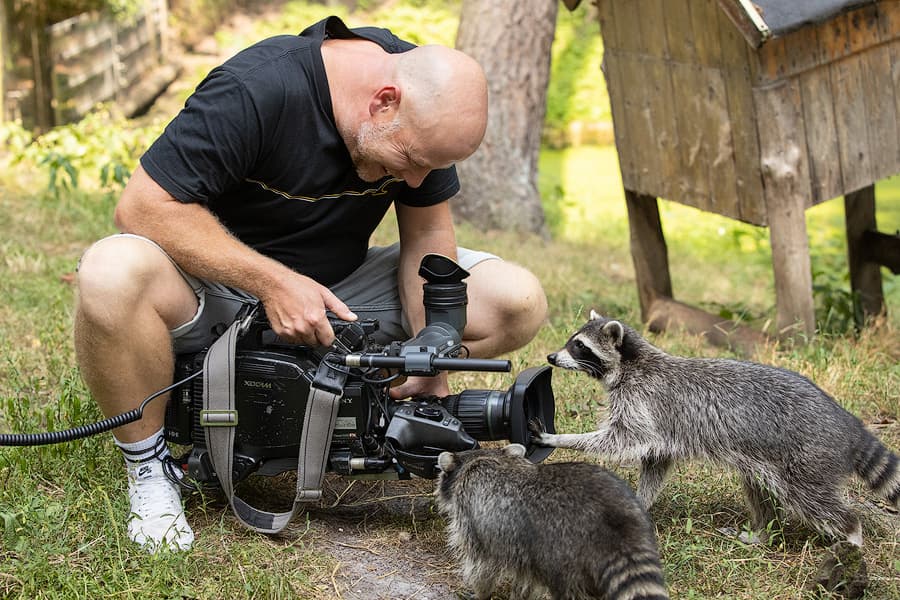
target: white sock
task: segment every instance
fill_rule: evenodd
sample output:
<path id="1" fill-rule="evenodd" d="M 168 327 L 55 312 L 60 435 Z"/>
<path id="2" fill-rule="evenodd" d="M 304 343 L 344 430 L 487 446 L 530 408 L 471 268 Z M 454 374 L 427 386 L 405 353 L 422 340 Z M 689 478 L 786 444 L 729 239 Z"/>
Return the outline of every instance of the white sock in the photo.
<path id="1" fill-rule="evenodd" d="M 116 444 L 122 452 L 128 467 L 155 458 L 161 460 L 170 455 L 163 433 L 162 427 L 158 431 L 146 439 L 135 442 L 122 442 L 113 436 Z"/>

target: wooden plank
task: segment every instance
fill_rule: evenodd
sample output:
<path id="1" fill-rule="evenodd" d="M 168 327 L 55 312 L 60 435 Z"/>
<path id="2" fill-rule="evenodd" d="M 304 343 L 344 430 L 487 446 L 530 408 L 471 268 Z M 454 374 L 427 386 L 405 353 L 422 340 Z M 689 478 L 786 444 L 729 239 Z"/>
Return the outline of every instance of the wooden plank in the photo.
<path id="1" fill-rule="evenodd" d="M 704 93 L 707 84 L 704 70 L 698 65 L 675 63 L 671 65 L 672 86 L 675 94 L 678 141 L 678 151 L 680 158 L 680 175 L 677 182 L 680 192 L 679 202 L 704 210 L 710 210 L 710 185 L 709 176 L 710 150 L 704 123 L 708 116 L 705 111 Z"/>
<path id="2" fill-rule="evenodd" d="M 718 42 L 721 48 L 722 65 L 726 68 L 744 70 L 749 73 L 749 56 L 756 53 L 750 49 L 744 38 L 739 31 L 732 26 L 732 22 L 724 11 L 719 11 L 717 16 L 719 37 Z M 720 2 L 720 4 L 725 4 L 725 2 Z"/>
<path id="3" fill-rule="evenodd" d="M 720 66 L 722 61 L 720 38 L 718 29 L 719 25 L 718 14 L 719 10 L 716 0 L 694 0 L 691 4 L 691 20 L 697 54 L 697 62 L 704 66 Z"/>
<path id="4" fill-rule="evenodd" d="M 706 116 L 699 124 L 703 134 L 704 145 L 707 150 L 707 164 L 709 187 L 709 200 L 706 209 L 714 213 L 732 218 L 740 218 L 734 150 L 733 131 L 735 127 L 744 127 L 745 125 L 732 123 L 728 107 L 725 83 L 720 70 L 708 68 L 702 70 L 706 86 L 700 88 L 704 93 L 699 94 L 702 101 L 701 109 Z"/>
<path id="5" fill-rule="evenodd" d="M 811 193 L 800 87 L 797 81 L 785 81 L 778 85 L 754 89 L 754 98 L 757 114 L 766 116 L 766 126 L 760 128 L 761 164 L 766 193 L 766 206 L 769 225 L 776 293 L 777 326 L 780 335 L 787 337 L 811 337 L 816 329 L 812 291 L 812 279 L 806 228 L 805 209 Z"/>
<path id="6" fill-rule="evenodd" d="M 661 59 L 668 58 L 669 54 L 665 30 L 664 10 L 663 5 L 664 0 L 636 0 L 637 11 L 640 16 L 640 27 L 644 50 L 649 56 Z"/>
<path id="7" fill-rule="evenodd" d="M 658 202 L 655 197 L 638 194 L 626 188 L 625 197 L 629 221 L 631 250 L 643 320 L 647 320 L 653 301 L 660 296 L 672 297 L 672 290 L 667 249 L 659 215 Z"/>
<path id="8" fill-rule="evenodd" d="M 621 48 L 619 41 L 618 24 L 614 17 L 613 6 L 616 0 L 596 0 L 595 4 L 598 12 L 598 20 L 600 25 L 601 35 L 603 39 L 604 51 L 611 50 L 616 50 Z"/>
<path id="9" fill-rule="evenodd" d="M 796 75 L 817 67 L 823 64 L 823 57 L 818 38 L 819 27 L 808 26 L 794 32 L 784 38 L 784 43 L 787 63 L 786 70 L 787 75 Z"/>
<path id="10" fill-rule="evenodd" d="M 892 1 L 880 2 L 876 5 L 878 16 L 878 24 L 879 38 L 882 43 L 887 43 L 900 37 L 900 2 L 893 0 Z"/>
<path id="11" fill-rule="evenodd" d="M 659 180 L 657 190 L 653 192 L 656 196 L 675 200 L 680 193 L 678 184 L 681 167 L 675 98 L 669 71 L 669 64 L 659 60 L 648 60 L 645 66 L 648 108 L 653 133 L 652 146 L 653 151 L 658 157 Z"/>
<path id="12" fill-rule="evenodd" d="M 628 100 L 621 69 L 622 56 L 618 50 L 612 51 L 604 49 L 603 69 L 606 80 L 614 126 L 614 133 L 619 159 L 619 163 L 623 184 L 633 190 L 639 178 L 636 176 L 635 157 L 639 149 L 633 141 L 632 135 L 628 129 L 626 113 L 626 104 Z"/>
<path id="13" fill-rule="evenodd" d="M 847 20 L 849 39 L 849 51 L 852 53 L 860 52 L 875 45 L 879 42 L 880 35 L 878 19 L 878 9 L 874 4 L 851 11 L 847 14 Z"/>
<path id="14" fill-rule="evenodd" d="M 868 129 L 868 145 L 871 158 L 871 182 L 891 176 L 900 171 L 900 141 L 895 96 L 897 92 L 892 84 L 891 73 L 892 68 L 890 50 L 887 46 L 878 46 L 870 49 L 860 55 L 862 70 L 862 86 L 858 92 L 863 98 Z"/>
<path id="15" fill-rule="evenodd" d="M 850 49 L 849 22 L 846 14 L 841 14 L 821 26 L 818 33 L 818 37 L 821 48 L 821 54 L 826 63 L 832 63 L 846 56 L 850 53 Z"/>
<path id="16" fill-rule="evenodd" d="M 840 154 L 832 91 L 830 70 L 826 65 L 804 73 L 798 77 L 802 98 L 804 123 L 806 127 L 806 141 L 810 163 L 811 205 L 842 195 L 843 189 Z"/>
<path id="17" fill-rule="evenodd" d="M 831 66 L 832 93 L 835 109 L 836 126 L 838 137 L 844 192 L 857 190 L 873 182 L 873 158 L 870 153 L 867 130 L 867 119 L 865 93 L 860 93 L 863 89 L 863 76 L 860 55 L 853 55 L 837 62 Z"/>
<path id="18" fill-rule="evenodd" d="M 719 14 L 723 69 L 722 74 L 731 129 L 735 168 L 735 180 L 738 214 L 735 218 L 756 225 L 766 225 L 765 201 L 759 162 L 759 144 L 757 130 L 758 125 L 753 102 L 749 63 L 751 51 L 740 33 L 730 25 L 730 21 L 724 13 Z"/>
<path id="19" fill-rule="evenodd" d="M 755 49 L 760 47 L 768 38 L 770 33 L 762 20 L 748 14 L 741 2 L 737 0 L 718 0 L 719 5 L 723 13 L 733 25 L 734 30 L 740 33 L 749 46 Z"/>
<path id="20" fill-rule="evenodd" d="M 891 61 L 890 78 L 891 85 L 894 92 L 894 110 L 895 118 L 898 122 L 898 127 L 900 127 L 900 40 L 894 40 L 886 46 Z"/>
<path id="21" fill-rule="evenodd" d="M 669 55 L 673 61 L 688 64 L 695 64 L 697 60 L 697 51 L 691 16 L 692 2 L 688 0 L 665 0 L 665 14 L 666 36 Z"/>
<path id="22" fill-rule="evenodd" d="M 867 317 L 878 315 L 884 310 L 884 301 L 881 272 L 879 263 L 868 260 L 866 253 L 865 237 L 866 231 L 877 231 L 875 204 L 875 186 L 871 185 L 845 196 L 845 214 L 849 270 L 852 290 L 855 294 L 854 302 L 857 314 Z"/>
<path id="23" fill-rule="evenodd" d="M 650 70 L 649 65 L 654 61 L 642 55 L 629 53 L 620 55 L 620 65 L 623 89 L 627 91 L 624 104 L 624 112 L 625 122 L 629 137 L 630 151 L 634 157 L 632 179 L 628 184 L 630 189 L 646 194 L 657 196 L 662 194 L 662 160 L 661 153 L 656 151 L 658 139 L 654 124 L 653 106 L 659 107 L 658 98 L 648 86 L 647 74 Z"/>
<path id="24" fill-rule="evenodd" d="M 762 83 L 768 83 L 780 80 L 786 76 L 788 63 L 786 43 L 784 38 L 776 38 L 769 41 L 758 50 L 758 54 L 760 62 L 759 81 Z"/>
<path id="25" fill-rule="evenodd" d="M 638 12 L 636 3 L 632 0 L 619 0 L 613 3 L 613 16 L 617 24 L 619 39 L 619 45 L 622 51 L 626 52 L 641 53 L 643 50 L 643 43 L 640 26 L 641 16 Z"/>

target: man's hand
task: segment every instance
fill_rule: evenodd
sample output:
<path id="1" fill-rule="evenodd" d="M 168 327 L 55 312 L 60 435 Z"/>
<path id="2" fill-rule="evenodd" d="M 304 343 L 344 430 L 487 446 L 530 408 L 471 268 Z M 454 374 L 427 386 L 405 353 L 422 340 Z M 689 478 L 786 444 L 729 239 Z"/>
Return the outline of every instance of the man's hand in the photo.
<path id="1" fill-rule="evenodd" d="M 265 308 L 267 316 L 274 332 L 280 337 L 291 342 L 315 346 L 328 346 L 334 341 L 334 333 L 326 315 L 326 310 L 331 310 L 340 320 L 355 321 L 358 317 L 326 287 L 305 276 L 291 272 L 280 281 L 279 285 L 267 290 L 259 296 Z"/>
<path id="2" fill-rule="evenodd" d="M 401 399 L 418 396 L 432 396 L 443 397 L 449 395 L 449 388 L 447 380 L 447 374 L 442 372 L 433 377 L 409 377 L 403 384 L 390 388 L 389 393 L 391 398 L 396 399 Z"/>

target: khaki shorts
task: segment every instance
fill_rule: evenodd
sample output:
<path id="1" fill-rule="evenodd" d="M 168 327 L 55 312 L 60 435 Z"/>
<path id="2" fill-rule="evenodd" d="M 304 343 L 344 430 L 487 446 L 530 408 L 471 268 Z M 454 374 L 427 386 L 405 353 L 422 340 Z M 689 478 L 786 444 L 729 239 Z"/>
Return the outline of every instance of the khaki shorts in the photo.
<path id="1" fill-rule="evenodd" d="M 379 330 L 372 340 L 381 344 L 409 339 L 413 334 L 403 318 L 397 283 L 399 256 L 399 242 L 390 246 L 369 248 L 364 263 L 346 278 L 329 288 L 361 319 L 378 319 Z M 184 279 L 193 290 L 198 300 L 198 310 L 192 319 L 171 331 L 175 354 L 196 352 L 209 346 L 231 324 L 238 313 L 244 306 L 258 301 L 254 296 L 240 289 L 200 279 L 185 272 L 169 257 Z M 458 264 L 467 271 L 482 261 L 499 258 L 490 253 L 458 248 Z M 136 238 L 151 244 L 165 254 L 164 250 L 150 239 L 132 234 L 115 234 L 109 238 L 120 236 Z"/>

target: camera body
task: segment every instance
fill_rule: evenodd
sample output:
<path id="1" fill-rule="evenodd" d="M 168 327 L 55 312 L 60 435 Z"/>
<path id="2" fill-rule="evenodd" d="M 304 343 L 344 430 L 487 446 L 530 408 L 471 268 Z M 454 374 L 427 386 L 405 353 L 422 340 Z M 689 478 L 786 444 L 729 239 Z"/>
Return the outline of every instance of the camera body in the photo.
<path id="1" fill-rule="evenodd" d="M 331 322 L 337 338 L 330 348 L 310 347 L 280 340 L 262 314 L 248 319 L 249 326 L 236 343 L 234 401 L 238 417 L 235 429 L 232 478 L 235 483 L 253 474 L 274 475 L 297 468 L 300 439 L 311 388 L 339 395 L 339 405 L 327 458 L 327 469 L 346 476 L 437 477 L 437 456 L 444 451 L 461 451 L 478 447 L 478 441 L 506 439 L 525 445 L 534 463 L 546 458 L 553 449 L 532 445 L 527 422 L 538 419 L 547 431 L 554 431 L 554 403 L 549 366 L 524 370 L 508 390 L 468 390 L 442 398 L 429 397 L 399 401 L 389 398 L 390 383 L 400 375 L 436 376 L 441 370 L 510 371 L 509 361 L 461 358 L 466 299 L 464 278 L 469 274 L 451 260 L 439 255 L 426 255 L 418 272 L 424 277 L 425 327 L 412 339 L 382 346 L 369 339 L 378 329 L 377 321 Z M 203 379 L 197 377 L 172 390 L 165 421 L 165 438 L 172 443 L 191 447 L 181 461 L 188 477 L 199 484 L 215 486 L 218 482 L 210 458 L 200 417 L 203 406 Z M 207 350 L 176 358 L 175 378 L 176 382 L 201 369 Z"/>

